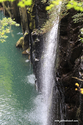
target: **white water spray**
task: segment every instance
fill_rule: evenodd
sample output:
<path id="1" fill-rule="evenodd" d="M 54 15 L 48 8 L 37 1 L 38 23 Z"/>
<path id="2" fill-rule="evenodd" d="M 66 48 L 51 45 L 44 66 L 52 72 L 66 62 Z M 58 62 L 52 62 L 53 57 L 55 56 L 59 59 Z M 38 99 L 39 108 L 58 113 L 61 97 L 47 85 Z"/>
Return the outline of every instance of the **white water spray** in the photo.
<path id="1" fill-rule="evenodd" d="M 58 38 L 58 32 L 59 20 L 59 16 L 54 23 L 53 27 L 51 29 L 46 35 L 44 43 L 44 47 L 43 51 L 44 50 L 42 54 L 41 61 L 42 62 L 41 65 L 41 74 L 42 82 L 41 80 L 42 88 L 42 94 L 44 98 L 44 103 L 46 106 L 45 112 L 46 114 L 46 120 L 43 122 L 46 122 L 42 125 L 49 125 L 49 117 L 51 110 L 52 97 L 53 93 L 53 89 L 55 82 L 54 75 L 55 65 L 56 53 Z M 59 11 L 60 13 L 60 9 L 59 7 Z"/>

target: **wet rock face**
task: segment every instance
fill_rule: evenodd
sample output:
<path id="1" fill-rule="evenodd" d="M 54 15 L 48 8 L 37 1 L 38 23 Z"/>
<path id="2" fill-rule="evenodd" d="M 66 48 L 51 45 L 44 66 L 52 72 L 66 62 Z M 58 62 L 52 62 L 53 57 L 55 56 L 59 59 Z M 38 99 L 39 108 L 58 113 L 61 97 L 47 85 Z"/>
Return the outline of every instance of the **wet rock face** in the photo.
<path id="1" fill-rule="evenodd" d="M 57 84 L 59 83 L 62 84 L 62 87 L 59 88 L 63 90 L 63 91 L 65 99 L 64 100 L 67 105 L 67 118 L 71 118 L 72 114 L 73 115 L 72 119 L 73 119 L 77 118 L 76 114 L 76 110 L 77 110 L 81 103 L 79 99 L 80 97 L 80 93 L 77 91 L 75 91 L 76 85 L 75 87 L 75 83 L 77 83 L 81 84 L 81 81 L 78 79 L 80 78 L 79 73 L 82 68 L 83 68 L 83 64 L 81 60 L 81 59 L 83 56 L 83 43 L 80 42 L 78 36 L 80 33 L 80 28 L 82 28 L 83 27 L 83 23 L 77 23 L 75 24 L 72 19 L 72 16 L 77 13 L 77 12 L 72 9 L 68 12 L 70 13 L 61 20 L 60 30 L 60 34 L 59 51 L 60 49 L 59 58 L 59 64 L 57 69 L 56 78 L 57 79 L 58 77 Z M 82 117 L 81 119 L 83 119 L 83 114 Z M 73 125 L 72 123 L 71 125 Z M 82 106 L 83 108 L 83 105 Z"/>
<path id="2" fill-rule="evenodd" d="M 40 74 L 41 70 L 40 72 L 41 60 L 42 57 L 41 57 L 43 50 L 43 45 L 45 34 L 37 34 L 36 35 L 36 30 L 40 30 L 40 29 L 42 26 L 46 21 L 47 17 L 47 13 L 45 9 L 46 5 L 46 3 L 42 3 L 41 0 L 34 0 L 35 3 L 33 8 L 32 15 L 33 17 L 32 22 L 32 27 L 34 27 L 33 25 L 34 25 L 33 21 L 35 20 L 35 31 L 33 32 L 32 33 L 33 29 L 32 31 L 31 27 L 29 27 L 30 31 L 31 31 L 30 40 L 30 46 L 31 50 L 30 51 L 31 59 L 33 66 L 33 70 L 35 74 L 36 78 L 36 81 L 38 85 L 38 91 L 41 91 L 41 80 L 43 80 L 39 77 L 41 77 Z M 30 21 L 29 26 L 30 26 L 30 22 L 31 23 Z"/>
<path id="3" fill-rule="evenodd" d="M 46 10 L 45 9 L 45 8 L 47 4 L 47 1 L 46 3 L 42 3 L 41 0 L 35 0 L 35 7 L 34 5 L 35 12 L 35 16 L 36 24 L 36 28 L 40 28 L 42 25 L 43 24 L 46 22 L 47 14 Z"/>

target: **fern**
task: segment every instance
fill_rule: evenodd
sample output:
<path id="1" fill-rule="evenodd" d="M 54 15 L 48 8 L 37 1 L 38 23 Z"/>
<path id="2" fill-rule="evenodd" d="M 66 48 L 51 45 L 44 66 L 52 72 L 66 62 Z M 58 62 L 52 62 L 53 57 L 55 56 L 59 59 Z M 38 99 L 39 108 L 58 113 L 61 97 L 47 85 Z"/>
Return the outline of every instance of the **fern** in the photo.
<path id="1" fill-rule="evenodd" d="M 83 13 L 78 13 L 76 14 L 72 17 L 74 22 L 74 23 L 83 22 Z"/>

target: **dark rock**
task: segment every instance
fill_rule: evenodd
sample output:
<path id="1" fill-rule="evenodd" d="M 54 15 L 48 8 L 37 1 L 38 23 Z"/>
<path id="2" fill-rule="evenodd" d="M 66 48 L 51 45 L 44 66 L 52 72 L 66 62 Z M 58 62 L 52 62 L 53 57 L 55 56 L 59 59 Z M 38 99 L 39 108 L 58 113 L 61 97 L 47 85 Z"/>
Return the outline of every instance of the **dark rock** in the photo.
<path id="1" fill-rule="evenodd" d="M 64 100 L 67 105 L 67 109 L 66 119 L 77 119 L 76 113 L 77 111 L 77 109 L 79 106 L 82 111 L 83 111 L 82 106 L 83 108 L 83 103 L 82 96 L 80 97 L 80 92 L 79 91 L 75 91 L 76 85 L 75 87 L 75 83 L 80 83 L 81 87 L 83 82 L 79 81 L 79 77 L 82 78 L 83 66 L 82 59 L 81 61 L 83 50 L 83 46 L 81 42 L 79 42 L 80 28 L 83 27 L 83 25 L 80 23 L 74 24 L 72 17 L 76 12 L 75 10 L 71 9 L 70 11 L 69 9 L 69 14 L 61 20 L 60 31 L 60 40 L 59 44 L 60 44 L 59 50 L 60 48 L 59 57 L 59 62 L 57 70 L 57 74 L 59 74 L 60 75 L 55 77 L 57 78 L 58 76 L 58 81 L 56 80 L 57 85 L 59 81 L 59 83 L 60 83 L 58 88 L 63 90 L 64 98 Z M 80 119 L 82 123 L 83 116 L 83 112 L 81 112 L 80 113 L 81 116 Z M 81 97 L 81 103 L 79 99 L 79 97 L 80 99 Z M 70 124 L 73 125 L 73 124 L 74 123 Z M 80 71 L 80 76 L 79 74 Z"/>

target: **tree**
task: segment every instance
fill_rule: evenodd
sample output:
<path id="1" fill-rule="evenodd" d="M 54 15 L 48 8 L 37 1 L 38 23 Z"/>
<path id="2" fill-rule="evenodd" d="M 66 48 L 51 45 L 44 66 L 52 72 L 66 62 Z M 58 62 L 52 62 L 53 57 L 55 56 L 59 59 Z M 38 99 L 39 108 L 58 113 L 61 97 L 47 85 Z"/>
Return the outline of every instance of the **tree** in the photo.
<path id="1" fill-rule="evenodd" d="M 19 26 L 19 24 L 18 24 L 13 20 L 10 18 L 5 18 L 7 17 L 3 18 L 4 19 L 0 20 L 0 42 L 3 42 L 1 43 L 5 42 L 5 40 L 8 36 L 5 34 L 10 33 L 11 27 L 11 25 Z"/>

